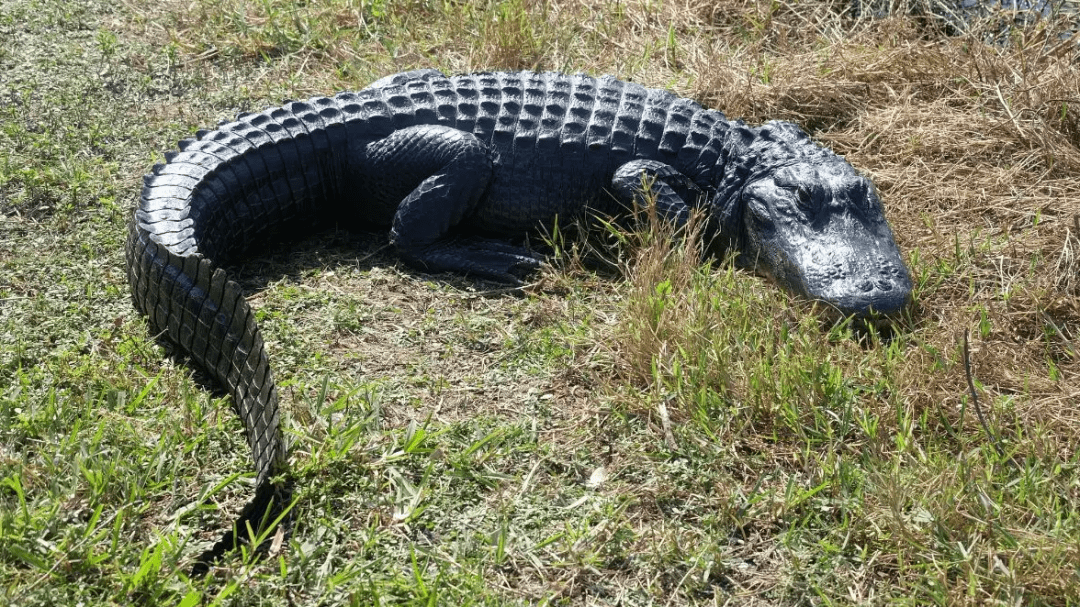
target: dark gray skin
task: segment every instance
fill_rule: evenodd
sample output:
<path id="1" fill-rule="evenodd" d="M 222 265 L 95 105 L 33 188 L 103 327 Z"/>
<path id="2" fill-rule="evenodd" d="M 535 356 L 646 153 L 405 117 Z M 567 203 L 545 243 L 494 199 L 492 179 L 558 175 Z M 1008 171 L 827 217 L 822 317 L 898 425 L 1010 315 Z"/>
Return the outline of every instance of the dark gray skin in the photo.
<path id="1" fill-rule="evenodd" d="M 285 469 L 285 451 L 278 425 L 278 399 L 265 348 L 249 305 L 221 267 L 282 237 L 293 237 L 334 225 L 386 230 L 401 259 L 422 270 L 456 272 L 512 283 L 540 266 L 536 255 L 504 241 L 577 216 L 617 214 L 647 199 L 654 201 L 660 216 L 683 225 L 695 206 L 706 212 L 707 237 L 789 290 L 852 315 L 898 312 L 907 302 L 912 285 L 872 185 L 839 156 L 814 144 L 799 127 L 778 121 L 754 128 L 666 92 L 612 79 L 558 74 L 508 73 L 446 77 L 432 69 L 386 77 L 363 91 L 316 98 L 244 116 L 185 141 L 146 177 L 127 243 L 128 275 L 136 308 L 147 316 L 151 327 L 230 391 L 254 454 L 262 500 L 273 494 L 267 479 Z"/>

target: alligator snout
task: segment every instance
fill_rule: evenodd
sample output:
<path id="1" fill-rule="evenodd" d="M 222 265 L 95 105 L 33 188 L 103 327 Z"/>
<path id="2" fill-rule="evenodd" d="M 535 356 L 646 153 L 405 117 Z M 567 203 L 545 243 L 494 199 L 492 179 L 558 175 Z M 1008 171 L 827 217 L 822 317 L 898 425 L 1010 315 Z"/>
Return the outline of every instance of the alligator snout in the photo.
<path id="1" fill-rule="evenodd" d="M 808 285 L 806 296 L 835 305 L 837 309 L 846 314 L 867 314 L 871 313 L 892 314 L 901 311 L 909 302 L 911 294 L 911 285 L 905 269 L 880 273 L 873 278 L 856 279 L 846 284 L 844 280 L 840 279 L 820 283 L 815 295 L 814 285 Z"/>

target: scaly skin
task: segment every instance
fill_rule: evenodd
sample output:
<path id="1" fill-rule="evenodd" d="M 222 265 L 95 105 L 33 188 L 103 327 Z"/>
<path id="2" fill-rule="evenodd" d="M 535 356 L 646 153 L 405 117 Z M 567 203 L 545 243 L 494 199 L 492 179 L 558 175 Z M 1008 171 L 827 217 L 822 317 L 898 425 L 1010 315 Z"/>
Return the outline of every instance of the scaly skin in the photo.
<path id="1" fill-rule="evenodd" d="M 676 223 L 684 223 L 694 205 L 705 208 L 711 238 L 739 251 L 741 260 L 803 296 L 828 302 L 847 314 L 897 311 L 906 304 L 912 286 L 873 186 L 840 157 L 816 145 L 793 124 L 774 122 L 753 128 L 670 93 L 616 80 L 549 73 L 506 73 L 445 77 L 432 69 L 386 77 L 365 90 L 312 99 L 245 116 L 184 142 L 147 176 L 127 245 L 129 279 L 136 308 L 147 317 L 153 331 L 164 336 L 227 388 L 246 429 L 261 487 L 285 466 L 286 455 L 278 424 L 278 399 L 265 348 L 249 306 L 221 266 L 284 235 L 294 236 L 330 225 L 389 230 L 391 241 L 402 259 L 422 270 L 459 272 L 511 283 L 540 264 L 533 254 L 495 239 L 521 236 L 555 221 L 589 213 L 614 214 L 642 199 L 641 184 L 649 183 L 660 214 Z"/>

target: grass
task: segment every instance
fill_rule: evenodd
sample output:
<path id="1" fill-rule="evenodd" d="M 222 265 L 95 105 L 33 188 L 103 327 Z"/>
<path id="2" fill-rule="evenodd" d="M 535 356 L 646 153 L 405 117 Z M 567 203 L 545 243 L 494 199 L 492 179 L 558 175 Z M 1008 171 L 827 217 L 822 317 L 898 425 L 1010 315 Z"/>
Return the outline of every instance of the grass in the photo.
<path id="1" fill-rule="evenodd" d="M 1012 32 L 1012 46 L 986 46 L 979 31 L 947 38 L 933 18 L 854 18 L 835 3 L 537 1 L 437 2 L 246 0 L 180 2 L 11 0 L 0 11 L 0 604 L 40 604 L 855 605 L 1077 604 L 1080 600 L 1080 375 L 1080 130 L 1077 49 L 1040 28 Z M 250 457 L 227 401 L 159 347 L 129 304 L 121 249 L 141 174 L 181 137 L 243 111 L 363 85 L 388 73 L 422 66 L 455 72 L 494 68 L 588 70 L 670 88 L 747 121 L 796 120 L 874 179 L 917 282 L 915 306 L 890 339 L 829 322 L 808 305 L 722 262 L 698 265 L 691 238 L 678 247 L 659 230 L 636 236 L 615 256 L 621 278 L 589 272 L 570 243 L 525 295 L 512 295 L 465 279 L 409 272 L 384 251 L 385 236 L 322 235 L 246 261 L 235 269 L 259 314 L 282 395 L 297 483 L 296 522 L 287 533 L 260 538 L 267 556 L 233 555 L 196 580 L 187 571 L 251 496 Z M 970 332 L 972 370 L 990 438 L 967 391 L 961 336 Z"/>

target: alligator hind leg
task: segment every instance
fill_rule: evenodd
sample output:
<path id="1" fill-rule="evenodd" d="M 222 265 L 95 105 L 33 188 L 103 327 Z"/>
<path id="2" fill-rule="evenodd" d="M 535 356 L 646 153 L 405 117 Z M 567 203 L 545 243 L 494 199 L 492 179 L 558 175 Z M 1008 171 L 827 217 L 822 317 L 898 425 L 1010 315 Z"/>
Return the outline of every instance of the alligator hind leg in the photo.
<path id="1" fill-rule="evenodd" d="M 670 165 L 654 160 L 634 160 L 621 165 L 612 176 L 612 189 L 617 199 L 629 209 L 638 209 L 647 207 L 647 197 L 651 197 L 655 202 L 657 211 L 660 217 L 680 227 L 686 224 L 691 209 L 702 195 L 701 189 L 689 178 Z"/>
<path id="2" fill-rule="evenodd" d="M 379 192 L 404 195 L 394 213 L 390 238 L 398 253 L 407 263 L 430 272 L 450 271 L 469 274 L 512 284 L 520 284 L 519 276 L 539 267 L 540 261 L 524 249 L 496 241 L 474 238 L 450 238 L 451 229 L 462 225 L 481 199 L 492 178 L 493 167 L 490 149 L 472 134 L 445 126 L 417 126 L 396 131 L 385 138 L 367 145 L 362 160 L 366 181 Z"/>

